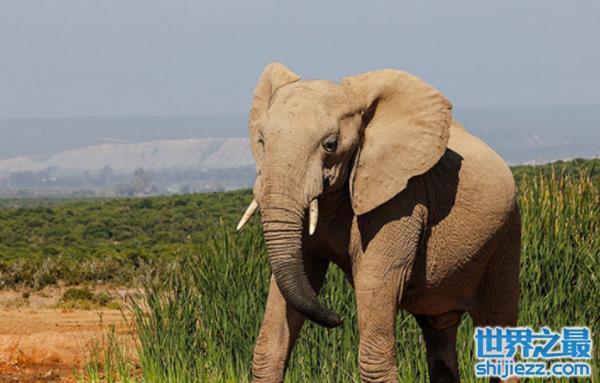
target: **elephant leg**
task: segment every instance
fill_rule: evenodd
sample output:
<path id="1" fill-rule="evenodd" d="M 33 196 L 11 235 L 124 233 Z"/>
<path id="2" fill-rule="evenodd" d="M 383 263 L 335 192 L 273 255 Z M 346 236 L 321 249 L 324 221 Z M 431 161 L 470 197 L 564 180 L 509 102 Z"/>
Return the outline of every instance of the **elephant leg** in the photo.
<path id="1" fill-rule="evenodd" d="M 518 318 L 520 288 L 519 283 L 520 241 L 520 225 L 518 213 L 516 210 L 505 239 L 496 250 L 491 258 L 476 297 L 476 305 L 470 312 L 476 327 L 502 327 L 517 326 Z M 489 382 L 494 383 L 506 382 L 511 383 L 519 382 L 517 378 L 513 377 L 503 380 L 493 376 Z"/>
<path id="2" fill-rule="evenodd" d="M 495 250 L 490 259 L 483 276 L 475 298 L 474 306 L 470 311 L 476 326 L 516 326 L 518 318 L 519 299 L 520 291 L 519 283 L 520 253 L 520 235 L 521 231 L 518 213 L 515 209 L 512 217 L 507 223 L 507 230 L 503 239 Z"/>
<path id="3" fill-rule="evenodd" d="M 269 292 L 264 317 L 254 350 L 252 365 L 253 382 L 283 382 L 288 360 L 301 328 L 305 320 L 304 316 L 287 303 L 281 293 L 273 276 L 271 276 Z M 309 279 L 314 288 L 317 292 L 323 283 L 329 262 L 319 259 L 305 259 L 305 265 Z"/>
<path id="4" fill-rule="evenodd" d="M 390 291 L 383 292 L 375 290 L 367 290 L 362 286 L 357 288 L 357 297 L 358 319 L 360 337 L 359 350 L 359 363 L 361 382 L 397 382 L 397 374 L 395 344 L 395 322 L 397 311 L 397 300 Z"/>
<path id="5" fill-rule="evenodd" d="M 416 254 L 422 230 L 422 211 L 414 206 L 414 201 L 407 199 L 401 201 L 398 210 L 405 211 L 407 215 L 382 229 L 380 220 L 358 217 L 357 224 L 362 236 L 361 241 L 365 249 L 354 261 L 353 276 L 357 305 L 358 324 L 360 337 L 359 348 L 359 368 L 362 382 L 398 382 L 395 345 L 396 341 L 395 324 L 406 276 Z"/>
<path id="6" fill-rule="evenodd" d="M 423 316 L 415 316 L 425 338 L 429 375 L 429 381 L 432 383 L 450 383 L 459 382 L 459 374 L 456 347 L 456 339 L 457 329 L 460 319 L 460 312 L 453 316 L 452 322 L 448 324 L 444 324 L 443 328 L 438 327 L 438 322 L 435 318 Z"/>
<path id="7" fill-rule="evenodd" d="M 518 307 L 518 298 L 509 298 L 505 299 L 500 299 L 496 301 L 497 303 L 496 309 L 491 309 L 471 314 L 474 319 L 474 323 L 476 327 L 509 327 L 517 325 Z M 489 382 L 492 383 L 518 383 L 519 379 L 516 377 L 510 377 L 506 379 L 501 379 L 498 377 L 490 377 Z"/>
<path id="8" fill-rule="evenodd" d="M 362 263 L 358 268 L 354 278 L 357 302 L 359 332 L 360 336 L 359 349 L 359 363 L 361 382 L 398 382 L 395 345 L 396 341 L 395 325 L 398 308 L 399 281 L 394 272 L 390 272 L 388 276 L 377 276 L 385 273 L 372 274 L 367 270 L 369 266 Z M 370 255 L 366 254 L 364 260 Z"/>
<path id="9" fill-rule="evenodd" d="M 472 314 L 474 321 L 475 327 L 509 327 L 517 325 L 518 305 L 513 303 L 519 301 L 512 298 L 504 301 L 498 301 L 499 308 L 497 311 L 491 310 L 487 312 L 475 314 Z M 497 377 L 490 377 L 489 383 L 515 383 L 519 382 L 519 379 L 515 377 L 510 377 L 504 380 Z"/>

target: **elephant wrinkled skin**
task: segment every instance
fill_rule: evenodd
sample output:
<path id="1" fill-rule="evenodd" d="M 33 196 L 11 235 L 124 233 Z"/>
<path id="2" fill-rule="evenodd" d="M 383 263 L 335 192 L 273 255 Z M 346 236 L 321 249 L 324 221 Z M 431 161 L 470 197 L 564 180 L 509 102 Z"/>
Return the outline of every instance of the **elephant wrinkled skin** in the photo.
<path id="1" fill-rule="evenodd" d="M 519 295 L 520 220 L 513 177 L 504 160 L 452 118 L 450 103 L 441 93 L 417 77 L 391 68 L 344 78 L 340 84 L 329 81 L 305 81 L 281 64 L 273 63 L 265 68 L 256 87 L 249 119 L 250 139 L 258 173 L 254 189 L 255 200 L 240 223 L 240 228 L 259 207 L 272 275 L 266 311 L 253 356 L 253 377 L 255 382 L 282 382 L 289 356 L 305 318 L 330 328 L 342 323 L 337 313 L 323 306 L 316 297 L 331 261 L 344 271 L 356 292 L 360 340 L 358 357 L 362 382 L 397 382 L 395 359 L 395 320 L 399 308 L 414 314 L 424 335 L 431 382 L 455 382 L 459 380 L 455 347 L 457 326 L 464 311 L 470 314 L 477 325 L 516 325 Z"/>

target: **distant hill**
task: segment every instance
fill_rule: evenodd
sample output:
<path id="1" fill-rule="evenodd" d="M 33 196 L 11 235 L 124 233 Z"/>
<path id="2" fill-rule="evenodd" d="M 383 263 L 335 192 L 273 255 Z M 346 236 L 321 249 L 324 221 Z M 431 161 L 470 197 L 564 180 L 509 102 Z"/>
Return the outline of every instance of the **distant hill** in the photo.
<path id="1" fill-rule="evenodd" d="M 127 144 L 104 144 L 64 151 L 41 158 L 37 156 L 19 157 L 8 159 L 0 160 L 0 173 L 24 171 L 38 172 L 50 168 L 67 173 L 93 171 L 99 171 L 106 167 L 110 167 L 115 173 L 130 173 L 141 168 L 148 170 L 198 170 L 248 167 L 254 165 L 247 138 L 205 138 L 197 139 L 165 140 Z"/>
<path id="2" fill-rule="evenodd" d="M 247 136 L 247 117 L 243 114 L 192 116 L 108 117 L 60 118 L 12 119 L 0 119 L 0 159 L 29 156 L 38 157 L 46 157 L 63 151 L 109 143 L 138 143 L 162 140 L 171 140 L 213 138 L 233 138 Z"/>
<path id="3" fill-rule="evenodd" d="M 136 170 L 142 169 L 153 173 L 151 193 L 179 192 L 183 190 L 228 190 L 234 188 L 251 186 L 254 175 L 254 163 L 247 140 L 247 117 L 243 114 L 205 116 L 68 118 L 62 119 L 0 119 L 0 195 L 6 190 L 12 195 L 26 189 L 36 195 L 43 189 L 43 194 L 77 193 L 83 190 L 102 195 L 113 193 L 115 188 L 131 183 Z M 579 106 L 551 106 L 514 108 L 456 109 L 453 114 L 467 129 L 490 145 L 511 165 L 542 163 L 563 159 L 600 157 L 600 105 Z"/>
<path id="4" fill-rule="evenodd" d="M 527 163 L 544 163 L 561 159 L 570 159 L 580 157 L 591 158 L 600 157 L 600 105 L 580 105 L 578 106 L 543 106 L 512 108 L 458 109 L 454 113 L 455 117 L 462 122 L 468 130 L 482 139 L 491 146 L 512 165 Z"/>
<path id="5" fill-rule="evenodd" d="M 18 157 L 35 157 L 41 160 L 60 152 L 103 144 L 131 144 L 158 141 L 215 138 L 234 138 L 247 137 L 247 118 L 245 114 L 230 115 L 142 117 L 100 117 L 45 119 L 0 119 L 0 160 Z M 563 106 L 540 106 L 512 108 L 455 108 L 454 115 L 467 128 L 497 150 L 511 164 L 535 162 L 539 163 L 577 157 L 597 157 L 600 150 L 600 105 Z"/>

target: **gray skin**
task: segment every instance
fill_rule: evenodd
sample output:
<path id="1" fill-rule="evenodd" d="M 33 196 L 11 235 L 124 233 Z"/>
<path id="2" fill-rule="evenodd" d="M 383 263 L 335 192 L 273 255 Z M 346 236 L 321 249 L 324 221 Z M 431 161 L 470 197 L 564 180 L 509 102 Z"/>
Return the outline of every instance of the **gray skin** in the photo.
<path id="1" fill-rule="evenodd" d="M 257 83 L 249 121 L 251 145 L 259 171 L 253 193 L 261 211 L 263 228 L 272 274 L 266 311 L 254 351 L 252 371 L 254 382 L 282 382 L 291 350 L 306 318 L 328 327 L 338 326 L 342 320 L 318 301 L 317 292 L 322 285 L 329 262 L 343 269 L 356 293 L 360 337 L 359 354 L 360 375 L 363 382 L 396 382 L 395 347 L 395 321 L 399 308 L 414 314 L 425 336 L 430 382 L 458 382 L 459 378 L 455 347 L 457 326 L 464 311 L 473 317 L 476 325 L 516 325 L 519 296 L 520 220 L 513 177 L 507 165 L 495 152 L 453 120 L 450 104 L 442 94 L 415 76 L 396 70 L 381 70 L 346 78 L 339 84 L 328 81 L 301 81 L 298 76 L 279 63 L 268 64 Z M 318 221 L 314 234 L 309 234 L 309 205 L 318 201 Z"/>

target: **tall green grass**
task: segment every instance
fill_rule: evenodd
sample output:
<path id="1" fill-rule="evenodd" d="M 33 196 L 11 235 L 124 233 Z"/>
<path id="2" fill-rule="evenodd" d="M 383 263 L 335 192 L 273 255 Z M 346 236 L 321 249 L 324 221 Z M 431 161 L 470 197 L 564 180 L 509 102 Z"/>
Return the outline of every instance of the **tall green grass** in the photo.
<path id="1" fill-rule="evenodd" d="M 258 220 L 254 219 L 243 233 L 233 233 L 229 226 L 216 230 L 210 240 L 196 243 L 193 251 L 181 262 L 156 272 L 144 285 L 144 298 L 131 306 L 139 338 L 138 352 L 143 382 L 245 382 L 249 380 L 252 350 L 264 309 L 270 272 Z M 593 365 L 594 382 L 600 381 L 600 273 L 599 268 L 600 246 L 600 187 L 587 173 L 572 175 L 556 172 L 527 176 L 521 181 L 519 199 L 522 215 L 523 229 L 520 324 L 533 327 L 548 326 L 556 330 L 565 325 L 586 325 L 592 328 L 595 346 Z M 341 313 L 345 320 L 342 327 L 330 331 L 308 322 L 303 329 L 290 361 L 286 382 L 358 382 L 357 350 L 358 338 L 353 291 L 337 268 L 333 267 L 329 272 L 322 296 L 324 303 Z M 402 382 L 426 382 L 427 372 L 423 340 L 415 321 L 409 314 L 401 313 L 397 326 L 397 340 L 399 375 Z M 466 316 L 459 329 L 458 350 L 462 381 L 474 382 L 473 324 Z"/>
<path id="2" fill-rule="evenodd" d="M 100 339 L 95 341 L 89 348 L 87 358 L 87 362 L 78 377 L 80 382 L 99 383 L 132 383 L 136 382 L 136 376 L 133 365 L 130 360 L 131 353 L 126 343 L 118 337 L 115 327 L 111 326 L 106 334 Z"/>

